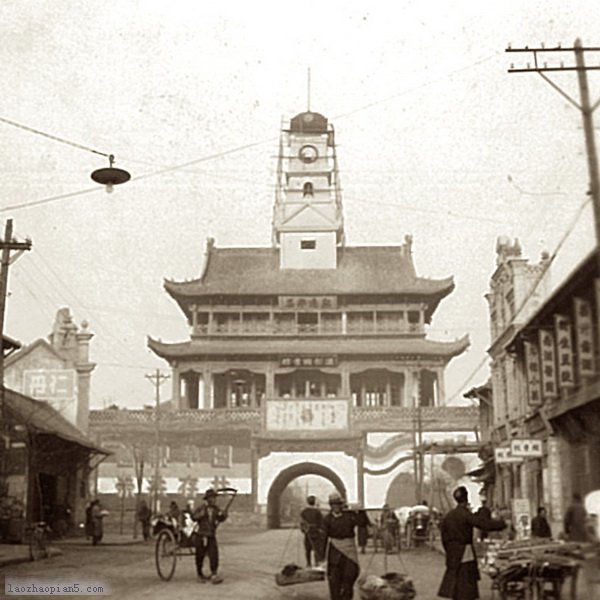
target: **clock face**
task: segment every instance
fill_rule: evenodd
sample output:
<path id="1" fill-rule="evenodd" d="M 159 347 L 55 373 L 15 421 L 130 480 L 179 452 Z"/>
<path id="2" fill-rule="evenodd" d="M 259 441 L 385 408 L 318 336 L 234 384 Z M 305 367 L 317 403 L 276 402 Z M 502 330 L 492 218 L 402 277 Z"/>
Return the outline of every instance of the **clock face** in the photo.
<path id="1" fill-rule="evenodd" d="M 299 158 L 305 163 L 311 163 L 317 160 L 318 156 L 318 151 L 316 147 L 312 145 L 305 145 L 300 148 L 299 154 Z"/>

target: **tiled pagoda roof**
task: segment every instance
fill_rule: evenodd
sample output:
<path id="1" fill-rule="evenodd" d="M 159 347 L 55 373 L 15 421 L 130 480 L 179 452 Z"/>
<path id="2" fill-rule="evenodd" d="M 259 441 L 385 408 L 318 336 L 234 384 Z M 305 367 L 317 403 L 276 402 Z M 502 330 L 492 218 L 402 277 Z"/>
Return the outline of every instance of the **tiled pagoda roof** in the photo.
<path id="1" fill-rule="evenodd" d="M 449 342 L 427 340 L 422 338 L 384 339 L 344 339 L 339 337 L 302 339 L 240 339 L 206 338 L 177 343 L 167 343 L 148 338 L 148 347 L 159 356 L 167 360 L 173 360 L 203 356 L 253 356 L 277 355 L 278 356 L 311 354 L 320 355 L 326 354 L 345 355 L 403 355 L 437 357 L 447 361 L 465 351 L 470 343 L 467 335 L 457 340 Z"/>
<path id="2" fill-rule="evenodd" d="M 197 298 L 210 296 L 273 295 L 392 295 L 416 297 L 429 304 L 427 316 L 431 316 L 440 300 L 454 289 L 453 277 L 438 280 L 417 277 L 410 250 L 406 245 L 390 246 L 341 247 L 338 251 L 338 269 L 279 269 L 279 252 L 277 248 L 238 247 L 234 248 L 217 248 L 209 244 L 203 275 L 198 279 L 182 282 L 165 280 L 165 289 L 187 313 L 187 305 Z"/>

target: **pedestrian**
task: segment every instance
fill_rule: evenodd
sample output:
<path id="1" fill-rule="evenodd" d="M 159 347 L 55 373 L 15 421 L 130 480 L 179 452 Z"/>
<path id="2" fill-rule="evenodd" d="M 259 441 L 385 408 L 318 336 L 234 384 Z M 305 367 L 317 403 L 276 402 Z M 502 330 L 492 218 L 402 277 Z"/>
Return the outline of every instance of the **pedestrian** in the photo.
<path id="1" fill-rule="evenodd" d="M 464 486 L 460 486 L 452 494 L 458 505 L 443 518 L 441 525 L 441 539 L 446 555 L 446 569 L 438 593 L 440 597 L 456 600 L 474 600 L 479 598 L 478 586 L 479 574 L 476 555 L 473 546 L 473 527 L 486 531 L 501 530 L 507 527 L 503 520 L 496 520 L 473 514 L 468 507 L 468 491 Z"/>
<path id="2" fill-rule="evenodd" d="M 372 524 L 368 515 L 365 509 L 362 508 L 357 511 L 357 531 L 358 545 L 360 548 L 362 554 L 365 554 L 365 549 L 367 545 L 369 527 L 372 527 Z"/>
<path id="3" fill-rule="evenodd" d="M 384 533 L 384 546 L 386 553 L 392 552 L 394 548 L 398 549 L 399 533 L 399 521 L 395 513 L 388 504 L 383 504 L 382 511 L 380 518 L 381 525 Z"/>
<path id="4" fill-rule="evenodd" d="M 567 509 L 564 518 L 564 528 L 565 536 L 568 541 L 588 541 L 589 537 L 587 527 L 587 512 L 583 504 L 580 493 L 574 493 L 572 497 L 572 503 Z"/>
<path id="5" fill-rule="evenodd" d="M 144 541 L 148 541 L 150 538 L 150 528 L 151 512 L 145 500 L 142 500 L 139 507 L 138 514 L 138 519 L 141 524 Z"/>
<path id="6" fill-rule="evenodd" d="M 102 507 L 99 500 L 95 499 L 91 504 L 91 530 L 92 544 L 96 545 L 103 539 L 103 519 L 108 513 Z"/>
<path id="7" fill-rule="evenodd" d="M 552 535 L 551 529 L 546 517 L 546 509 L 540 505 L 537 512 L 537 516 L 532 519 L 531 526 L 531 533 L 533 537 L 542 538 L 546 538 L 550 539 Z"/>
<path id="8" fill-rule="evenodd" d="M 478 516 L 484 517 L 486 519 L 490 519 L 492 515 L 491 514 L 491 510 L 487 504 L 487 499 L 481 496 L 481 505 L 475 514 Z M 488 536 L 488 532 L 483 530 L 478 530 L 477 537 L 479 541 L 484 541 Z"/>
<path id="9" fill-rule="evenodd" d="M 175 501 L 171 501 L 168 512 L 167 513 L 167 517 L 171 519 L 175 527 L 179 527 L 181 524 L 180 522 L 181 512 L 176 502 Z"/>
<path id="10" fill-rule="evenodd" d="M 315 566 L 320 566 L 324 559 L 325 549 L 325 538 L 323 530 L 323 515 L 316 505 L 316 498 L 313 494 L 307 497 L 307 506 L 300 512 L 300 528 L 304 535 L 304 543 L 306 563 L 307 567 L 312 567 L 311 556 L 314 553 Z"/>
<path id="11" fill-rule="evenodd" d="M 327 552 L 327 576 L 331 600 L 351 600 L 353 596 L 353 586 L 359 574 L 358 556 L 355 539 L 355 529 L 357 525 L 357 516 L 355 512 L 350 510 L 343 511 L 344 500 L 337 492 L 329 495 L 330 512 L 324 517 L 323 526 L 328 541 Z"/>
<path id="12" fill-rule="evenodd" d="M 198 524 L 195 539 L 195 557 L 197 574 L 199 582 L 203 583 L 210 581 L 214 584 L 222 583 L 223 579 L 218 573 L 219 561 L 219 553 L 216 532 L 218 525 L 226 519 L 228 515 L 226 511 L 222 511 L 216 504 L 217 493 L 214 489 L 210 488 L 205 493 L 203 497 L 204 501 L 200 507 L 194 511 L 193 518 Z M 206 577 L 203 572 L 203 564 L 206 554 L 208 556 L 211 575 Z"/>
<path id="13" fill-rule="evenodd" d="M 91 512 L 92 514 L 92 507 L 93 505 L 91 501 L 87 506 L 85 510 L 85 529 L 86 539 L 91 539 L 93 532 L 92 517 Z"/>

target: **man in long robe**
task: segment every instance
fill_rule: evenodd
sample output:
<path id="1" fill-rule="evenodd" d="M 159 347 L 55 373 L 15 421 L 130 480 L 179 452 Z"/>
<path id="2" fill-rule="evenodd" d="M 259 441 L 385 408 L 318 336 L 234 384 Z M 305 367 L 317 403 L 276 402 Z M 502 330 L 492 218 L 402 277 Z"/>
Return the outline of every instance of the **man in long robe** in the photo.
<path id="1" fill-rule="evenodd" d="M 338 493 L 334 493 L 329 496 L 329 503 L 332 509 L 323 519 L 323 528 L 328 540 L 327 553 L 327 576 L 331 600 L 351 600 L 353 596 L 353 586 L 359 574 L 359 567 L 358 556 L 355 539 L 355 529 L 357 525 L 357 516 L 355 512 L 350 510 L 343 510 L 344 501 Z"/>
<path id="2" fill-rule="evenodd" d="M 479 597 L 478 586 L 479 574 L 476 557 L 473 545 L 473 528 L 476 527 L 483 531 L 503 530 L 506 526 L 503 520 L 492 519 L 482 515 L 473 514 L 468 507 L 468 491 L 464 486 L 460 486 L 452 494 L 458 505 L 446 515 L 441 524 L 441 536 L 442 544 L 446 553 L 446 569 L 438 593 L 440 597 L 456 600 L 475 600 Z"/>
<path id="3" fill-rule="evenodd" d="M 301 529 L 304 534 L 304 544 L 307 567 L 311 567 L 311 554 L 314 553 L 315 565 L 319 566 L 324 559 L 325 541 L 322 527 L 323 515 L 316 505 L 316 497 L 313 495 L 307 497 L 307 507 L 303 509 L 300 515 L 301 521 L 300 525 Z"/>

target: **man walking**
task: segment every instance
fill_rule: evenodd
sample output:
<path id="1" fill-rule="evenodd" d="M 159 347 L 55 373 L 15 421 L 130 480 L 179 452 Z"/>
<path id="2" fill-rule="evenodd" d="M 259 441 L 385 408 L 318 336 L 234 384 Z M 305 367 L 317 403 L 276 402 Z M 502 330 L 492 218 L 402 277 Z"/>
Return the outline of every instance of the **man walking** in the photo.
<path id="1" fill-rule="evenodd" d="M 216 504 L 217 492 L 213 489 L 208 489 L 204 495 L 203 500 L 203 504 L 194 512 L 193 517 L 198 524 L 198 526 L 195 537 L 195 557 L 198 580 L 202 583 L 210 581 L 214 584 L 222 583 L 223 579 L 218 575 L 219 559 L 219 554 L 216 536 L 216 530 L 219 524 L 227 518 L 227 512 L 220 509 Z M 208 554 L 211 577 L 204 575 L 203 570 L 204 557 Z"/>
<path id="2" fill-rule="evenodd" d="M 503 520 L 496 520 L 480 515 L 474 515 L 468 507 L 468 491 L 464 486 L 460 486 L 452 494 L 458 505 L 446 515 L 441 524 L 441 536 L 442 544 L 446 553 L 446 569 L 438 593 L 440 597 L 456 600 L 475 600 L 479 598 L 478 587 L 479 573 L 477 565 L 477 560 L 473 546 L 473 528 L 476 527 L 483 531 L 503 530 L 506 526 Z"/>
<path id="3" fill-rule="evenodd" d="M 582 501 L 580 493 L 574 493 L 572 497 L 572 503 L 568 508 L 564 517 L 564 532 L 568 541 L 589 541 L 587 526 L 587 513 Z"/>
<path id="4" fill-rule="evenodd" d="M 316 506 L 316 499 L 314 495 L 307 496 L 307 507 L 303 509 L 300 515 L 300 528 L 304 535 L 304 544 L 306 561 L 307 567 L 311 567 L 311 554 L 314 554 L 315 562 L 315 566 L 319 566 L 324 561 L 325 543 L 325 539 L 322 527 L 323 523 L 323 516 L 320 510 Z"/>

